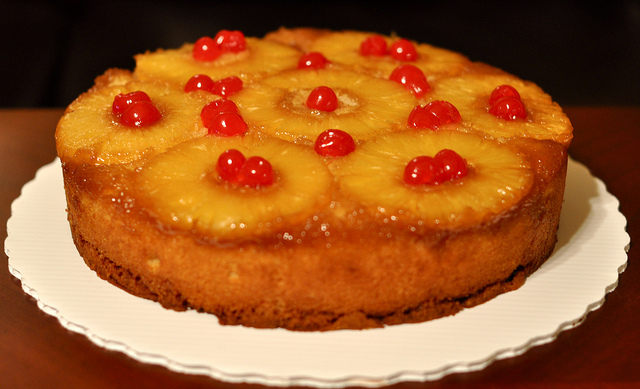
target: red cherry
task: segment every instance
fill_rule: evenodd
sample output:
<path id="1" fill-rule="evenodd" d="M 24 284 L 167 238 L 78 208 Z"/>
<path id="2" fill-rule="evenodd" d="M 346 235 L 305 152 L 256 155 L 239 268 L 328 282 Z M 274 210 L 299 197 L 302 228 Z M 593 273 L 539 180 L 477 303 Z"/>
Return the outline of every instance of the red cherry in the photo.
<path id="1" fill-rule="evenodd" d="M 319 86 L 312 91 L 308 97 L 306 103 L 307 107 L 311 109 L 316 109 L 321 111 L 330 112 L 334 111 L 338 106 L 338 100 L 336 95 L 334 91 L 330 88 L 326 86 Z"/>
<path id="2" fill-rule="evenodd" d="M 301 56 L 298 63 L 297 68 L 300 69 L 319 69 L 326 68 L 324 67 L 331 62 L 322 54 L 318 52 L 310 52 Z"/>
<path id="3" fill-rule="evenodd" d="M 273 168 L 267 160 L 258 156 L 253 156 L 246 159 L 246 160 L 237 173 L 237 182 L 246 186 L 252 187 L 267 186 L 272 184 L 274 180 Z"/>
<path id="4" fill-rule="evenodd" d="M 192 54 L 194 59 L 198 61 L 202 61 L 206 62 L 215 60 L 220 56 L 222 52 L 216 43 L 215 40 L 209 37 L 205 36 L 198 39 L 195 43 L 193 47 Z"/>
<path id="5" fill-rule="evenodd" d="M 460 113 L 454 105 L 446 101 L 437 100 L 429 103 L 424 107 L 431 112 L 441 120 L 441 124 L 456 123 L 460 121 L 461 119 Z"/>
<path id="6" fill-rule="evenodd" d="M 374 35 L 367 38 L 361 43 L 359 51 L 362 56 L 383 56 L 387 54 L 387 44 L 385 39 L 381 36 L 377 35 Z"/>
<path id="7" fill-rule="evenodd" d="M 397 82 L 405 86 L 405 88 L 413 93 L 418 98 L 422 97 L 430 90 L 430 86 L 422 70 L 413 65 L 407 64 L 397 66 L 390 75 L 390 80 Z"/>
<path id="8" fill-rule="evenodd" d="M 239 52 L 245 49 L 246 45 L 245 35 L 240 31 L 235 30 L 233 31 L 225 30 L 221 30 L 215 36 L 214 40 L 217 45 L 222 52 Z"/>
<path id="9" fill-rule="evenodd" d="M 212 93 L 225 97 L 227 97 L 241 90 L 243 86 L 242 80 L 238 77 L 234 76 L 231 76 L 214 82 L 214 85 L 212 89 Z"/>
<path id="10" fill-rule="evenodd" d="M 420 106 L 416 106 L 412 111 L 409 116 L 408 121 L 408 125 L 410 128 L 421 129 L 437 129 L 441 122 L 439 119 L 424 107 Z"/>
<path id="11" fill-rule="evenodd" d="M 186 83 L 184 89 L 186 93 L 198 90 L 202 90 L 206 91 L 211 92 L 214 86 L 214 82 L 208 75 L 202 74 L 196 74 L 189 79 Z"/>
<path id="12" fill-rule="evenodd" d="M 450 123 L 456 123 L 462 120 L 458 111 L 450 102 L 437 100 L 429 103 L 423 107 L 419 106 L 415 107 L 409 115 L 408 124 L 409 128 L 424 129 L 426 128 L 435 130 L 441 126 Z"/>
<path id="13" fill-rule="evenodd" d="M 234 112 L 220 112 L 212 118 L 207 128 L 209 129 L 209 134 L 214 134 L 226 137 L 228 136 L 243 135 L 246 131 L 247 125 L 240 115 Z"/>
<path id="14" fill-rule="evenodd" d="M 203 125 L 207 128 L 209 128 L 214 117 L 218 114 L 222 112 L 233 112 L 239 114 L 239 111 L 236 105 L 233 101 L 225 99 L 220 99 L 211 102 L 205 105 L 201 111 L 201 114 L 200 114 Z"/>
<path id="15" fill-rule="evenodd" d="M 243 154 L 239 151 L 235 149 L 228 149 L 222 153 L 218 159 L 216 166 L 216 170 L 220 175 L 223 180 L 231 182 L 237 182 L 237 176 L 240 169 L 244 163 L 246 159 Z"/>
<path id="16" fill-rule="evenodd" d="M 437 161 L 441 168 L 441 173 L 438 178 L 438 181 L 442 182 L 463 177 L 467 175 L 467 166 L 466 162 L 459 154 L 452 150 L 448 149 L 443 149 L 436 154 L 433 158 Z"/>
<path id="17" fill-rule="evenodd" d="M 150 98 L 145 92 L 141 91 L 136 91 L 128 93 L 122 93 L 115 96 L 112 106 L 112 112 L 118 116 L 122 114 L 131 104 L 137 101 L 144 101 L 151 102 Z"/>
<path id="18" fill-rule="evenodd" d="M 506 97 L 512 97 L 518 100 L 522 100 L 518 92 L 515 88 L 510 85 L 500 85 L 493 90 L 490 96 L 489 105 L 493 105 L 500 99 Z"/>
<path id="19" fill-rule="evenodd" d="M 512 97 L 504 97 L 497 101 L 489 108 L 489 112 L 498 118 L 506 120 L 515 120 L 519 118 L 522 119 L 526 118 L 526 111 L 522 102 L 519 100 Z"/>
<path id="20" fill-rule="evenodd" d="M 420 156 L 413 159 L 406 165 L 403 176 L 404 182 L 410 185 L 433 184 L 437 174 L 438 174 L 438 163 L 433 157 L 425 156 Z"/>
<path id="21" fill-rule="evenodd" d="M 409 40 L 405 39 L 398 39 L 391 44 L 390 49 L 390 56 L 394 59 L 407 62 L 410 61 L 415 61 L 417 58 L 417 52 L 413 44 Z"/>
<path id="22" fill-rule="evenodd" d="M 351 135 L 346 132 L 336 129 L 331 129 L 323 132 L 318 136 L 315 142 L 314 149 L 317 154 L 324 156 L 343 156 L 355 151 L 355 143 Z"/>
<path id="23" fill-rule="evenodd" d="M 136 101 L 129 105 L 129 106 L 123 113 L 121 117 L 121 124 L 132 127 L 143 127 L 152 125 L 160 119 L 161 115 L 155 106 L 150 101 Z"/>

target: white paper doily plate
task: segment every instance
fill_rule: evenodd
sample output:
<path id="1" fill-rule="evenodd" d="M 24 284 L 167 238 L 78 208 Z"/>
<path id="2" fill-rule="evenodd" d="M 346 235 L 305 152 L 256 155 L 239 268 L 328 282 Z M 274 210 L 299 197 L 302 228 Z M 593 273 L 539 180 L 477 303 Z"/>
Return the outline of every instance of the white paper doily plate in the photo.
<path id="1" fill-rule="evenodd" d="M 23 289 L 37 300 L 39 308 L 58 319 L 64 327 L 84 335 L 101 347 L 122 352 L 142 362 L 160 364 L 178 372 L 202 374 L 228 382 L 246 382 L 280 386 L 289 385 L 305 385 L 319 387 L 340 387 L 356 385 L 374 387 L 405 381 L 435 380 L 447 374 L 481 369 L 496 360 L 521 354 L 533 346 L 552 341 L 562 331 L 576 326 L 592 311 L 601 306 L 607 293 L 614 289 L 626 265 L 629 240 L 624 216 L 619 212 L 617 199 L 607 192 L 603 183 L 591 175 L 583 165 L 570 160 L 564 206 L 556 251 L 543 267 L 529 278 L 522 288 L 456 315 L 420 324 L 411 324 L 364 331 L 340 331 L 321 333 L 300 333 L 283 330 L 263 330 L 232 326 L 220 326 L 213 315 L 165 310 L 159 304 L 132 296 L 100 279 L 86 266 L 73 245 L 66 217 L 66 207 L 59 159 L 39 169 L 34 180 L 24 186 L 21 196 L 13 202 L 5 246 L 11 273 L 22 282 Z"/>

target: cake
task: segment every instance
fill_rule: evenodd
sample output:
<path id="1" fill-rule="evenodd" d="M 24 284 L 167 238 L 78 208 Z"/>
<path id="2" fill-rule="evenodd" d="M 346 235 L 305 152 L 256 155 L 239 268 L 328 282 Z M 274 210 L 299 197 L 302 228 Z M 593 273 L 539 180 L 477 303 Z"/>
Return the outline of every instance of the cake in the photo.
<path id="1" fill-rule="evenodd" d="M 136 296 L 156 301 L 169 310 L 192 309 L 216 316 L 221 324 L 306 331 L 372 328 L 431 320 L 456 313 L 518 288 L 554 251 L 562 203 L 572 126 L 560 107 L 539 86 L 486 64 L 475 62 L 460 54 L 404 38 L 357 31 L 334 31 L 306 28 L 282 28 L 261 38 L 246 37 L 242 32 L 225 30 L 174 49 L 162 49 L 137 55 L 134 70 L 110 69 L 96 79 L 94 86 L 71 103 L 56 128 L 56 148 L 62 164 L 68 217 L 74 242 L 85 263 L 102 278 Z"/>

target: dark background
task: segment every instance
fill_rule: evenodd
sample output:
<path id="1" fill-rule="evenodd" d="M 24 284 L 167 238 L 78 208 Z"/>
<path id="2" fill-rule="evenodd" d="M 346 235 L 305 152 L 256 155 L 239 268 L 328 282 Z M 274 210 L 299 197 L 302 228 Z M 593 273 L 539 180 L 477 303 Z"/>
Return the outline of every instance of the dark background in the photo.
<path id="1" fill-rule="evenodd" d="M 221 29 L 241 30 L 248 36 L 260 36 L 279 27 L 311 26 L 323 28 L 368 30 L 388 34 L 394 32 L 401 36 L 458 51 L 475 60 L 489 63 L 538 84 L 562 105 L 640 105 L 640 1 L 547 1 L 525 2 L 479 1 L 409 2 L 386 0 L 382 6 L 369 2 L 313 1 L 284 2 L 240 1 L 36 1 L 9 2 L 0 0 L 1 107 L 64 107 L 93 84 L 93 79 L 111 67 L 134 68 L 133 55 L 158 48 L 174 48 L 205 35 L 212 35 Z"/>

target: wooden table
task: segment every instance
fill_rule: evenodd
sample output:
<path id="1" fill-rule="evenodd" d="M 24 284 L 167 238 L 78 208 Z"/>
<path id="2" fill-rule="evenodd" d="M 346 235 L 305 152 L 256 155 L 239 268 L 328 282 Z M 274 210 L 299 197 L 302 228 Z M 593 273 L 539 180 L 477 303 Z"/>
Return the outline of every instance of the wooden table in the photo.
<path id="1" fill-rule="evenodd" d="M 640 236 L 640 107 L 573 107 L 566 110 L 575 127 L 575 137 L 570 150 L 571 156 L 589 167 L 594 174 L 605 182 L 610 192 L 620 200 L 622 213 L 627 217 L 632 244 L 627 268 L 621 276 L 617 288 L 610 294 L 601 308 L 589 314 L 586 320 L 576 328 L 563 332 L 554 342 L 531 349 L 521 356 L 498 361 L 478 372 L 451 375 L 432 383 L 410 383 L 395 385 L 407 388 L 425 387 L 446 388 L 474 384 L 492 387 L 510 383 L 528 387 L 564 387 L 569 383 L 601 387 L 605 384 L 631 384 L 640 388 L 640 256 L 633 244 Z M 118 352 L 107 351 L 95 345 L 83 336 L 66 330 L 52 317 L 42 312 L 31 298 L 22 291 L 20 282 L 7 271 L 7 257 L 3 254 L 0 260 L 0 387 L 5 388 L 210 388 L 217 387 L 238 388 L 258 385 L 234 385 L 216 381 L 204 376 L 178 374 L 158 366 L 140 363 Z M 39 167 L 52 161 L 55 156 L 54 127 L 63 110 L 57 109 L 0 110 L 0 203 L 0 224 L 5 225 L 10 215 L 10 204 L 20 193 L 22 186 L 32 178 Z M 3 227 L 2 242 L 7 237 Z"/>

